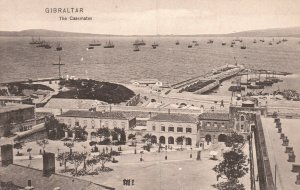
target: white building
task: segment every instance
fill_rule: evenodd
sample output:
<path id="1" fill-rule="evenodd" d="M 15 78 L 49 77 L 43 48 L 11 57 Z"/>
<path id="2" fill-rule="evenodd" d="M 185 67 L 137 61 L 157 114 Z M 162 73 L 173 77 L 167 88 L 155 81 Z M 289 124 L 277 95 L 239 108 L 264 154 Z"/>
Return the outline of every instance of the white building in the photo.
<path id="1" fill-rule="evenodd" d="M 72 127 L 78 126 L 85 127 L 87 128 L 85 129 L 88 133 L 88 139 L 90 139 L 95 136 L 98 129 L 102 127 L 108 127 L 109 129 L 118 128 L 123 129 L 126 131 L 125 132 L 135 127 L 136 123 L 136 118 L 132 117 L 130 118 L 126 117 L 123 113 L 119 112 L 104 112 L 94 111 L 96 112 L 86 111 L 71 110 L 57 116 L 57 120 L 58 119 L 60 123 L 65 123 L 67 126 Z"/>
<path id="2" fill-rule="evenodd" d="M 181 145 L 180 143 L 176 143 L 176 139 L 183 136 L 184 138 L 183 145 L 187 145 L 196 146 L 197 140 L 197 118 L 198 117 L 185 114 L 173 114 L 161 113 L 151 118 L 147 121 L 147 132 L 151 134 L 152 136 L 152 141 L 160 142 L 161 144 L 174 145 Z"/>

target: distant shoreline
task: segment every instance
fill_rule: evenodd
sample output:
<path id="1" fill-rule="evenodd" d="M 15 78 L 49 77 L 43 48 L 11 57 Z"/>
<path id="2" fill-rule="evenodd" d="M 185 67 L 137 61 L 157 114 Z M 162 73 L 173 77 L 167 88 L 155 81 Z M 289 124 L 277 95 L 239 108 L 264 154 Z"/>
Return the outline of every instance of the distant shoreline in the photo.
<path id="1" fill-rule="evenodd" d="M 133 35 L 111 34 L 104 34 L 86 33 L 59 31 L 43 29 L 33 29 L 18 31 L 0 31 L 0 36 L 5 36 L 24 37 L 28 36 L 29 37 L 35 36 L 48 37 L 291 37 L 300 38 L 300 26 L 295 26 L 297 27 L 281 28 L 262 29 L 256 30 L 252 30 L 236 32 L 223 34 L 179 34 L 181 35 L 175 34 L 171 34 L 141 35 Z"/>

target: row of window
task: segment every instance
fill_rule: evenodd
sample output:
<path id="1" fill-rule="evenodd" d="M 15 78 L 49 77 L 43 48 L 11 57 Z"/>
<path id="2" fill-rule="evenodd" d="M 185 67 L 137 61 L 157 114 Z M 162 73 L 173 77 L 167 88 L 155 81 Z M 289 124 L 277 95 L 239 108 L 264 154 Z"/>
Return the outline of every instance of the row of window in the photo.
<path id="1" fill-rule="evenodd" d="M 207 122 L 206 125 L 206 127 L 211 127 L 212 125 L 212 123 L 211 122 Z M 214 125 L 212 126 L 217 128 L 218 127 L 218 123 L 214 122 L 213 124 Z M 220 127 L 223 127 L 224 129 L 225 125 L 224 122 L 223 124 L 222 122 Z"/>
<path id="2" fill-rule="evenodd" d="M 109 127 L 109 123 L 111 122 L 113 127 L 118 127 L 118 122 L 116 121 L 104 121 L 104 122 L 100 120 L 100 126 Z M 88 121 L 87 120 L 83 120 L 82 127 L 87 127 L 88 123 L 87 125 Z M 95 120 L 91 120 L 91 125 L 93 129 L 95 126 Z M 125 122 L 121 122 L 121 127 L 124 128 L 125 128 L 126 124 Z M 72 119 L 68 119 L 67 124 L 71 125 L 72 123 Z M 75 119 L 75 124 L 78 124 L 79 126 L 80 123 L 78 119 Z M 64 123 L 64 119 L 60 119 L 61 122 Z"/>
<path id="3" fill-rule="evenodd" d="M 188 127 L 187 127 L 185 132 L 188 133 L 192 133 L 192 128 Z M 182 134 L 183 130 L 183 127 L 177 127 L 177 132 L 181 132 Z M 166 127 L 165 126 L 161 126 L 160 131 L 165 132 L 166 131 Z M 168 132 L 174 132 L 174 127 L 168 127 Z M 156 126 L 152 126 L 152 130 L 155 131 L 156 131 Z"/>

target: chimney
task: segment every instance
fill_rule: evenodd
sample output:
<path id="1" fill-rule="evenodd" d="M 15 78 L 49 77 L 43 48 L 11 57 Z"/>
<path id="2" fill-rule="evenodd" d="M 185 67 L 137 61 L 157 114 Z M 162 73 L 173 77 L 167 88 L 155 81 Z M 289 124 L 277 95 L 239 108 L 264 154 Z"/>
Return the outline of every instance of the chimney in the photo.
<path id="1" fill-rule="evenodd" d="M 50 176 L 55 173 L 55 155 L 56 154 L 52 153 L 45 152 L 43 155 L 43 176 L 47 177 Z"/>
<path id="2" fill-rule="evenodd" d="M 2 145 L 1 148 L 1 154 L 2 166 L 7 166 L 11 164 L 13 164 L 13 145 L 9 144 L 5 145 Z"/>

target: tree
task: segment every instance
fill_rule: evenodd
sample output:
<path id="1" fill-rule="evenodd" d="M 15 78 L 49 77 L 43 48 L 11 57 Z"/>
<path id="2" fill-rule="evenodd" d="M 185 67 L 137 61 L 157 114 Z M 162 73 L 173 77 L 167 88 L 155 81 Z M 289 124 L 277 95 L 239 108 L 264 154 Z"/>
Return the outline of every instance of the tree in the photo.
<path id="1" fill-rule="evenodd" d="M 60 122 L 54 117 L 55 116 L 45 117 L 45 126 L 47 134 L 49 139 L 54 140 L 60 139 L 64 137 L 65 129 L 66 131 L 67 127 L 66 124 L 62 123 L 58 123 Z"/>
<path id="2" fill-rule="evenodd" d="M 103 137 L 105 139 L 108 138 L 109 138 L 111 134 L 110 135 L 110 131 L 108 127 L 103 127 L 105 128 L 99 128 L 97 131 L 97 135 L 100 139 L 101 142 Z"/>
<path id="3" fill-rule="evenodd" d="M 41 148 L 42 146 L 43 152 L 44 153 L 45 152 L 45 148 L 47 144 L 49 144 L 48 140 L 46 139 L 42 139 L 44 140 L 37 140 L 36 142 Z"/>
<path id="4" fill-rule="evenodd" d="M 115 127 L 111 132 L 112 138 L 112 140 L 118 140 L 119 142 L 119 135 L 121 135 L 122 130 L 119 128 Z"/>
<path id="5" fill-rule="evenodd" d="M 73 175 L 77 176 L 78 174 L 78 168 L 81 164 L 82 163 L 86 160 L 87 154 L 85 153 L 74 152 L 69 156 L 68 161 L 72 164 L 74 164 L 75 174 Z"/>
<path id="6" fill-rule="evenodd" d="M 184 136 L 180 136 L 176 138 L 176 143 L 181 145 L 181 151 L 183 149 L 182 146 L 183 146 L 183 142 L 185 138 Z"/>
<path id="7" fill-rule="evenodd" d="M 232 187 L 227 189 L 230 190 L 234 187 L 241 187 L 241 183 L 240 185 L 238 179 L 242 177 L 248 172 L 247 163 L 246 159 L 247 157 L 242 151 L 238 149 L 234 149 L 234 150 L 227 152 L 226 151 L 223 155 L 224 160 L 217 165 L 212 169 L 219 175 L 216 176 L 220 177 L 227 178 L 227 182 L 221 182 L 215 186 L 220 188 L 218 189 L 222 189 L 221 187 Z M 224 189 L 227 190 L 226 188 Z"/>
<path id="8" fill-rule="evenodd" d="M 124 128 L 121 129 L 120 138 L 120 142 L 124 144 L 126 143 L 126 134 Z"/>
<path id="9" fill-rule="evenodd" d="M 98 162 L 97 158 L 98 157 L 95 156 L 91 157 L 92 158 L 86 160 L 86 163 L 88 167 L 92 167 L 92 171 L 93 170 L 93 166 L 97 164 Z"/>
<path id="10" fill-rule="evenodd" d="M 135 134 L 129 134 L 128 136 L 128 140 L 131 140 L 131 145 L 133 146 L 135 144 L 136 136 Z"/>
<path id="11" fill-rule="evenodd" d="M 73 129 L 75 135 L 75 139 L 82 141 L 88 140 L 87 139 L 86 137 L 87 135 L 88 134 L 85 129 L 87 127 L 75 126 Z"/>
<path id="12" fill-rule="evenodd" d="M 100 154 L 96 156 L 97 160 L 101 163 L 101 169 L 103 170 L 105 168 L 105 164 L 108 162 L 111 162 L 111 158 L 112 158 L 110 154 L 109 153 L 105 153 L 104 152 L 100 153 Z"/>
<path id="13" fill-rule="evenodd" d="M 244 185 L 239 183 L 239 181 L 233 180 L 228 180 L 230 181 L 222 182 L 221 182 L 215 185 L 213 185 L 216 189 L 223 190 L 245 190 L 245 189 Z"/>
<path id="14" fill-rule="evenodd" d="M 64 169 L 66 172 L 67 166 L 66 167 L 67 160 L 68 160 L 70 156 L 70 152 L 66 152 L 62 153 L 59 153 L 57 157 L 57 161 L 59 161 L 64 164 Z"/>
<path id="15" fill-rule="evenodd" d="M 235 132 L 232 133 L 232 134 L 228 136 L 226 142 L 225 141 L 226 146 L 231 147 L 235 148 L 233 149 L 238 149 L 242 147 L 242 146 L 245 142 L 244 136 L 239 134 Z"/>
<path id="16" fill-rule="evenodd" d="M 152 141 L 151 140 L 152 135 L 149 133 L 148 133 L 144 135 L 142 140 L 144 143 L 148 143 Z"/>
<path id="17" fill-rule="evenodd" d="M 69 148 L 70 150 L 70 155 L 72 153 L 72 149 L 74 146 L 74 142 L 65 142 L 64 145 L 65 146 Z"/>

